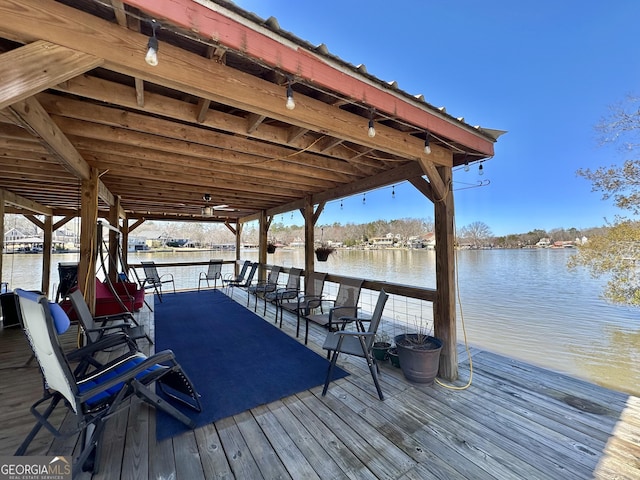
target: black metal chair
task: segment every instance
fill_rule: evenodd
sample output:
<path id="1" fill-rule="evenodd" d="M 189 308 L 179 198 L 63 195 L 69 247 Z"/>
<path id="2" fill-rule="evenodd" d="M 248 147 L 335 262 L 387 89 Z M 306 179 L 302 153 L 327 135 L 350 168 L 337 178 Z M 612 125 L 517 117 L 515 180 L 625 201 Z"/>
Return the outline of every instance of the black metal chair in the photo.
<path id="1" fill-rule="evenodd" d="M 70 322 L 64 311 L 56 304 L 50 304 L 45 296 L 39 294 L 18 289 L 17 294 L 22 327 L 40 366 L 43 377 L 44 391 L 42 398 L 32 405 L 31 412 L 36 418 L 36 423 L 14 455 L 24 455 L 31 442 L 43 426 L 57 437 L 80 436 L 78 447 L 79 454 L 74 460 L 74 475 L 83 470 L 97 472 L 99 467 L 100 444 L 106 422 L 116 413 L 129 407 L 130 399 L 134 396 L 151 405 L 162 410 L 190 427 L 195 428 L 194 422 L 155 392 L 154 383 L 169 398 L 180 402 L 197 411 L 201 411 L 200 399 L 192 384 L 169 349 L 148 357 L 139 352 L 130 352 L 110 362 L 79 374 L 72 371 L 58 340 L 57 333 L 67 328 Z M 50 423 L 49 417 L 61 402 L 76 418 L 76 427 L 66 432 Z M 37 409 L 42 405 L 47 405 L 43 413 Z"/>
<path id="2" fill-rule="evenodd" d="M 322 294 L 327 274 L 320 272 L 312 272 L 309 276 L 305 276 L 305 291 L 303 295 L 297 295 L 296 297 L 288 299 L 283 297 L 279 302 L 280 320 L 280 327 L 282 327 L 283 315 L 285 310 L 296 313 L 297 320 L 296 337 L 299 336 L 300 321 L 302 317 L 310 314 L 313 309 L 322 307 Z"/>
<path id="3" fill-rule="evenodd" d="M 72 289 L 77 286 L 78 268 L 78 262 L 59 262 L 58 264 L 59 282 L 56 293 L 55 301 L 58 303 L 67 298 Z"/>
<path id="4" fill-rule="evenodd" d="M 235 285 L 243 282 L 247 271 L 252 262 L 250 260 L 246 260 L 243 264 L 239 273 L 236 275 L 232 273 L 227 274 L 223 277 L 222 282 L 223 286 L 229 289 Z"/>
<path id="5" fill-rule="evenodd" d="M 171 283 L 173 288 L 173 293 L 175 293 L 175 284 L 173 274 L 170 273 L 159 275 L 154 261 L 143 261 L 142 264 L 145 275 L 145 277 L 142 283 L 141 287 L 145 289 L 149 288 L 153 288 L 161 303 L 162 301 L 162 284 Z"/>
<path id="6" fill-rule="evenodd" d="M 207 272 L 200 272 L 199 277 L 198 287 L 198 291 L 200 291 L 202 281 L 206 281 L 208 287 L 210 287 L 209 281 L 214 280 L 214 289 L 216 288 L 218 279 L 222 279 L 222 271 L 223 259 L 211 259 L 208 268 Z"/>
<path id="7" fill-rule="evenodd" d="M 231 298 L 233 298 L 233 288 L 237 287 L 247 289 L 252 285 L 255 274 L 260 263 L 256 262 L 252 263 L 246 276 L 247 277 L 238 282 L 228 282 L 228 286 L 231 290 Z"/>
<path id="8" fill-rule="evenodd" d="M 334 330 L 339 322 L 339 318 L 344 316 L 357 317 L 358 303 L 361 290 L 364 280 L 355 278 L 347 278 L 340 283 L 336 298 L 334 300 L 326 299 L 322 299 L 323 304 L 329 302 L 332 304 L 327 313 L 318 313 L 310 314 L 305 316 L 305 344 L 307 344 L 308 338 L 309 322 L 313 322 L 330 330 Z"/>
<path id="9" fill-rule="evenodd" d="M 254 311 L 257 311 L 257 302 L 259 297 L 264 297 L 267 293 L 274 292 L 278 287 L 278 280 L 281 269 L 278 265 L 271 268 L 271 269 L 265 282 L 258 282 L 254 285 L 250 285 L 247 289 L 247 293 L 250 295 L 254 295 L 255 299 L 254 306 Z M 248 295 L 247 302 L 247 308 L 249 305 L 249 301 L 250 297 Z M 266 311 L 266 304 L 265 309 Z"/>
<path id="10" fill-rule="evenodd" d="M 134 341 L 145 338 L 152 344 L 152 340 L 147 334 L 143 326 L 138 324 L 134 316 L 130 313 L 94 317 L 88 307 L 81 291 L 77 289 L 69 293 L 69 298 L 88 343 L 92 344 L 100 340 L 106 335 L 121 332 Z"/>
<path id="11" fill-rule="evenodd" d="M 322 395 L 326 395 L 339 354 L 354 355 L 365 359 L 369 368 L 372 377 L 380 400 L 384 400 L 383 394 L 378 379 L 379 370 L 371 350 L 374 342 L 375 336 L 381 320 L 382 315 L 388 296 L 384 290 L 381 290 L 373 313 L 371 319 L 364 319 L 356 317 L 342 317 L 335 322 L 344 324 L 353 323 L 358 325 L 356 331 L 339 330 L 335 332 L 329 332 L 325 340 L 323 347 L 331 356 L 331 362 L 328 371 L 323 390 Z M 363 326 L 364 322 L 369 322 L 369 327 L 365 333 Z"/>
<path id="12" fill-rule="evenodd" d="M 300 277 L 302 273 L 302 269 L 298 268 L 290 268 L 286 286 L 282 288 L 278 288 L 274 291 L 268 292 L 263 296 L 264 306 L 263 315 L 266 315 L 266 306 L 268 301 L 276 304 L 276 310 L 275 321 L 277 324 L 278 308 L 279 303 L 285 300 L 290 300 L 297 297 L 299 295 L 300 285 Z"/>

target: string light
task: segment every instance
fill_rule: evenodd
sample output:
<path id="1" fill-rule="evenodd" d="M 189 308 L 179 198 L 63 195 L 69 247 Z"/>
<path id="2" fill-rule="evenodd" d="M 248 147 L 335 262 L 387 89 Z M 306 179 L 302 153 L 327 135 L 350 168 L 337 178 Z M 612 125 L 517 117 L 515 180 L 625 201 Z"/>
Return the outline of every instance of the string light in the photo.
<path id="1" fill-rule="evenodd" d="M 431 154 L 430 139 L 429 140 L 430 135 L 428 131 L 426 132 L 425 133 L 425 137 L 424 152 L 427 154 Z"/>
<path id="2" fill-rule="evenodd" d="M 340 210 L 343 210 L 343 201 L 341 198 L 340 205 Z"/>
<path id="3" fill-rule="evenodd" d="M 483 165 L 484 164 L 480 163 L 478 171 L 478 175 L 482 176 L 484 173 Z"/>
<path id="4" fill-rule="evenodd" d="M 295 107 L 295 101 L 293 97 L 293 90 L 291 84 L 291 79 L 289 79 L 289 84 L 288 82 L 286 94 L 287 94 L 286 104 L 286 108 L 289 110 L 293 110 Z"/>
<path id="5" fill-rule="evenodd" d="M 392 188 L 392 199 L 395 199 L 395 185 L 393 185 Z"/>
<path id="6" fill-rule="evenodd" d="M 363 198 L 362 202 L 364 206 L 366 203 L 366 194 L 367 193 L 363 194 Z"/>
<path id="7" fill-rule="evenodd" d="M 152 31 L 152 35 L 149 39 L 148 44 L 148 49 L 145 58 L 146 63 L 151 66 L 158 66 L 158 59 L 157 54 L 159 45 L 157 40 L 156 33 L 157 24 L 155 20 L 152 20 L 151 23 Z"/>
<path id="8" fill-rule="evenodd" d="M 373 117 L 374 115 L 374 111 L 373 108 L 370 112 L 370 115 L 368 127 L 368 137 L 373 138 L 374 138 L 376 134 Z"/>

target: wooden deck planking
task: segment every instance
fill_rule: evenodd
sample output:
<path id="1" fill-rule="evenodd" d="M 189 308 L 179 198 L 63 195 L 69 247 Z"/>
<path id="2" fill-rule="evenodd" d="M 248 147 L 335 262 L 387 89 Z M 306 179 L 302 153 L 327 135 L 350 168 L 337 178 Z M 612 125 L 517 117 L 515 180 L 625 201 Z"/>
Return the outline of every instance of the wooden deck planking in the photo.
<path id="1" fill-rule="evenodd" d="M 471 347 L 474 368 L 472 388 L 465 390 L 451 390 L 438 386 L 418 386 L 405 381 L 400 370 L 386 364 L 381 366 L 381 383 L 386 400 L 379 401 L 366 364 L 360 359 L 340 359 L 339 364 L 352 374 L 331 384 L 326 398 L 321 396 L 321 386 L 158 443 L 155 438 L 155 411 L 138 402 L 108 422 L 102 453 L 101 470 L 93 478 L 174 478 L 178 479 L 243 478 L 391 478 L 395 479 L 456 478 L 568 478 L 640 478 L 640 399 Z M 3 387 L 0 391 L 0 455 L 11 455 L 33 423 L 28 407 L 38 397 L 42 387 L 37 366 L 23 367 L 29 356 L 25 342 L 8 329 L 0 332 L 0 358 L 6 360 L 0 375 Z M 70 453 L 75 445 L 74 439 L 52 442 L 51 434 L 41 432 L 27 454 Z M 322 355 L 321 345 L 327 332 L 311 324 L 308 347 Z M 469 363 L 465 346 L 459 346 L 461 387 L 469 376 Z M 286 314 L 282 330 L 295 337 L 295 317 Z M 153 333 L 152 314 L 144 311 L 139 317 Z M 265 319 L 273 324 L 274 308 L 269 305 Z M 235 291 L 236 300 L 246 305 L 246 298 Z M 19 387 L 8 390 L 3 386 L 14 383 Z"/>

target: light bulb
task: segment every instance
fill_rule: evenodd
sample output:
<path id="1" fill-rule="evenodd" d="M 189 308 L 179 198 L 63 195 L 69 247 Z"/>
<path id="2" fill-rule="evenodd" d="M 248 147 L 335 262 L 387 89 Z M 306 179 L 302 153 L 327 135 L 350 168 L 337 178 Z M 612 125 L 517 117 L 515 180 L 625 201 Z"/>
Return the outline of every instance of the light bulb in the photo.
<path id="1" fill-rule="evenodd" d="M 429 136 L 429 132 L 426 132 L 425 136 L 425 140 L 424 149 L 425 154 L 431 154 L 431 150 Z"/>
<path id="2" fill-rule="evenodd" d="M 478 173 L 481 177 L 484 173 L 484 171 L 482 163 L 481 165 L 480 163 Z"/>
<path id="3" fill-rule="evenodd" d="M 289 110 L 293 110 L 295 107 L 295 102 L 293 96 L 293 91 L 291 86 L 290 83 L 287 87 L 287 93 L 286 108 Z"/>
<path id="4" fill-rule="evenodd" d="M 373 120 L 369 120 L 368 135 L 368 137 L 373 138 L 375 137 L 376 133 Z"/>
<path id="5" fill-rule="evenodd" d="M 157 55 L 158 49 L 158 41 L 155 35 L 155 30 L 154 32 L 154 36 L 150 37 L 148 43 L 148 50 L 146 54 L 145 59 L 146 63 L 152 66 L 158 66 L 158 59 Z"/>
<path id="6" fill-rule="evenodd" d="M 470 170 L 469 163 L 467 162 L 465 162 L 464 167 L 464 171 L 467 172 Z"/>

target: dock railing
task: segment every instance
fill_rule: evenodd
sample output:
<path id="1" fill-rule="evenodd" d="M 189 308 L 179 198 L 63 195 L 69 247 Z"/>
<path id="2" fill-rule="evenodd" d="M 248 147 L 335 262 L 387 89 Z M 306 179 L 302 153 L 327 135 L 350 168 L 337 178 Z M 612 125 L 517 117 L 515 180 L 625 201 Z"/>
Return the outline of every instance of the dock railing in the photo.
<path id="1" fill-rule="evenodd" d="M 359 302 L 361 315 L 366 317 L 373 312 L 379 291 L 383 289 L 390 295 L 385 308 L 381 328 L 392 339 L 396 335 L 419 328 L 423 331 L 432 329 L 434 316 L 433 309 L 436 299 L 436 289 L 400 284 L 376 280 L 365 279 L 363 285 Z M 155 263 L 159 274 L 170 273 L 174 275 L 177 290 L 196 290 L 198 283 L 199 273 L 207 270 L 209 261 L 200 262 L 177 262 Z M 339 285 L 347 276 L 328 273 L 323 293 L 323 298 L 332 299 L 336 297 Z M 245 261 L 223 260 L 222 276 L 237 272 L 236 266 L 241 265 Z M 291 267 L 281 267 L 282 276 L 280 282 L 284 286 Z M 129 268 L 135 268 L 142 279 L 142 265 L 132 263 Z M 274 265 L 264 264 L 259 267 L 266 271 L 271 269 Z M 300 290 L 304 290 L 304 271 Z"/>

